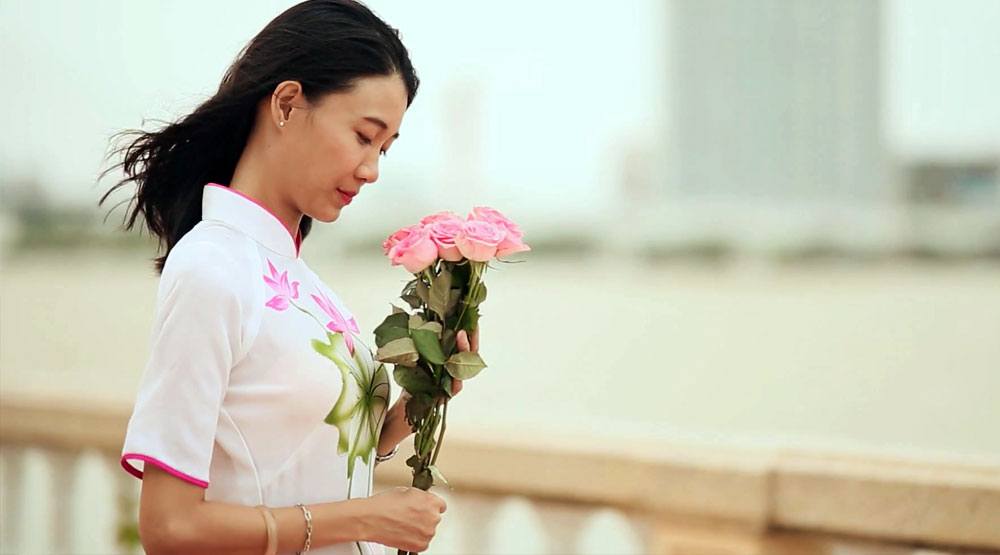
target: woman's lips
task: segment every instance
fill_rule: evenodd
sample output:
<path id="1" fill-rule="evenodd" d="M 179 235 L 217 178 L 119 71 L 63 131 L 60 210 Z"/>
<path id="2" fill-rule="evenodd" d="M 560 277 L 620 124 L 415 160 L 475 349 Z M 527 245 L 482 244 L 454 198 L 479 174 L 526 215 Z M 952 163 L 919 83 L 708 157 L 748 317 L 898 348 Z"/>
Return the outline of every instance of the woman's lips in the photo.
<path id="1" fill-rule="evenodd" d="M 339 189 L 337 189 L 337 191 L 345 205 L 349 204 L 352 200 L 354 195 L 352 194 L 345 193 L 345 192 Z"/>

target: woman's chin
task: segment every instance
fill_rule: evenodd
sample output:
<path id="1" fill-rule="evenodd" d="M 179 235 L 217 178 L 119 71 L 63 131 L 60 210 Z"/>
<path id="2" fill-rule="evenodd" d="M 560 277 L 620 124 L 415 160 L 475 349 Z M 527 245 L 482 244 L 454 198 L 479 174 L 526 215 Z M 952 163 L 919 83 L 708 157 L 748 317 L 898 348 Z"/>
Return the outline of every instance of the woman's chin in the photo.
<path id="1" fill-rule="evenodd" d="M 337 206 L 331 206 L 320 215 L 322 216 L 313 216 L 313 218 L 322 222 L 327 223 L 331 223 L 337 220 L 341 214 L 341 208 Z"/>

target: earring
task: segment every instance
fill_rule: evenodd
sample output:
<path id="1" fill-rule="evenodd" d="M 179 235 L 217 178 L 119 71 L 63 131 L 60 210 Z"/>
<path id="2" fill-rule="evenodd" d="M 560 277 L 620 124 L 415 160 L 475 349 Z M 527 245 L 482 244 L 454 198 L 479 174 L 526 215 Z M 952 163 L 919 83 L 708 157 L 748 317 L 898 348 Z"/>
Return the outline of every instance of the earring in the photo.
<path id="1" fill-rule="evenodd" d="M 279 126 L 282 127 L 284 126 L 285 122 L 283 121 L 279 121 Z"/>

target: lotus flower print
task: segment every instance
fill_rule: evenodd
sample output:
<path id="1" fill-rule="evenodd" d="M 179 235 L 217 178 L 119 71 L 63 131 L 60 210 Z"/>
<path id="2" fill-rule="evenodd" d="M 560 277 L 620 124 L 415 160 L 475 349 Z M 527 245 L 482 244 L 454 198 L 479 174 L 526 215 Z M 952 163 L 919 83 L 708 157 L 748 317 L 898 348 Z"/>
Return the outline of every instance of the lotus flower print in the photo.
<path id="1" fill-rule="evenodd" d="M 264 282 L 276 293 L 265 305 L 278 311 L 282 311 L 288 308 L 290 299 L 297 299 L 299 295 L 298 289 L 299 281 L 293 281 L 289 284 L 289 279 L 286 271 L 279 274 L 272 262 L 268 258 L 267 262 L 269 269 L 270 275 L 263 275 Z"/>
<path id="2" fill-rule="evenodd" d="M 353 336 L 345 332 L 352 332 L 354 335 L 360 332 L 358 325 L 353 317 L 346 319 L 337 308 L 335 304 L 321 291 L 319 295 L 310 295 L 313 299 L 330 319 L 326 326 L 330 331 L 339 332 L 344 334 L 344 340 L 352 357 L 355 351 Z"/>

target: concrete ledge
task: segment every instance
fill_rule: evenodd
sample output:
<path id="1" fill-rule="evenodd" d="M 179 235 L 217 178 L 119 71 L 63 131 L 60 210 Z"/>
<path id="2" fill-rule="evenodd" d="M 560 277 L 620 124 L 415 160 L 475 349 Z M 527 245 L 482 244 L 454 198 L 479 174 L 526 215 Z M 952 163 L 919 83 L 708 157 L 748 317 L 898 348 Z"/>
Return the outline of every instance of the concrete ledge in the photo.
<path id="1" fill-rule="evenodd" d="M 478 493 L 511 494 L 564 502 L 615 506 L 665 523 L 691 519 L 714 523 L 709 529 L 734 529 L 734 545 L 767 545 L 752 538 L 767 538 L 775 529 L 794 534 L 809 533 L 869 538 L 886 543 L 915 543 L 940 546 L 1000 549 L 1000 467 L 943 464 L 911 460 L 894 460 L 832 454 L 697 447 L 634 442 L 620 443 L 612 451 L 602 447 L 598 441 L 547 435 L 530 429 L 518 434 L 476 433 L 449 428 L 438 464 L 455 489 Z M 73 399 L 41 398 L 0 396 L 0 443 L 29 445 L 58 450 L 98 449 L 114 457 L 119 453 L 131 407 Z M 410 473 L 404 462 L 412 448 L 408 441 L 394 459 L 377 467 L 379 485 L 409 485 Z"/>
<path id="2" fill-rule="evenodd" d="M 1000 469 L 992 468 L 932 465 L 903 461 L 873 460 L 848 460 L 800 454 L 779 456 L 775 474 L 772 523 L 786 528 L 844 532 L 858 535 L 915 542 L 1000 548 Z"/>

